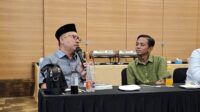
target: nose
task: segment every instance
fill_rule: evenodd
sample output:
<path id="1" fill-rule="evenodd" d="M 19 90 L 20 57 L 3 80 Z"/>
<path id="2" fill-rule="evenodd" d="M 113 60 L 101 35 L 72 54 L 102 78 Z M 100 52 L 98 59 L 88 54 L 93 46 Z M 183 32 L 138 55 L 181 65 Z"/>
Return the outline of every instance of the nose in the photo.
<path id="1" fill-rule="evenodd" d="M 79 44 L 81 41 L 77 39 L 76 38 L 76 42 L 75 40 L 76 44 Z"/>
<path id="2" fill-rule="evenodd" d="M 76 42 L 80 42 L 81 40 L 77 38 L 78 39 L 75 39 Z"/>

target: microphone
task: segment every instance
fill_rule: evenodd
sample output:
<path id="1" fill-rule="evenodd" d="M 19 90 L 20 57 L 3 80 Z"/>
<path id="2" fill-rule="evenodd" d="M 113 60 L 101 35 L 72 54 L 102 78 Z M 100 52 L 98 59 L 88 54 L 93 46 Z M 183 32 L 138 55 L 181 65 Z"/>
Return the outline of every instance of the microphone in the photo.
<path id="1" fill-rule="evenodd" d="M 87 62 L 86 61 L 83 57 L 82 53 L 83 55 L 82 50 L 80 47 L 77 47 L 75 51 L 78 55 L 82 64 L 83 65 L 83 63 Z M 84 67 L 85 66 L 83 66 L 83 67 Z"/>

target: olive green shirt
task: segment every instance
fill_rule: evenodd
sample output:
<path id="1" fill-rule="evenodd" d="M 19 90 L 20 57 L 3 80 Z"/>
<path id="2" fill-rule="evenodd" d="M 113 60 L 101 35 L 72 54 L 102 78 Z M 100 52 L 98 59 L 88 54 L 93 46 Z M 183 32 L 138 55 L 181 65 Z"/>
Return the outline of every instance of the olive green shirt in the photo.
<path id="1" fill-rule="evenodd" d="M 133 62 L 129 63 L 128 67 L 127 68 L 127 78 L 128 84 L 155 84 L 155 82 L 169 75 L 169 73 L 167 71 L 167 64 L 164 58 L 160 56 L 154 56 L 150 55 L 146 64 L 142 64 L 137 57 Z"/>

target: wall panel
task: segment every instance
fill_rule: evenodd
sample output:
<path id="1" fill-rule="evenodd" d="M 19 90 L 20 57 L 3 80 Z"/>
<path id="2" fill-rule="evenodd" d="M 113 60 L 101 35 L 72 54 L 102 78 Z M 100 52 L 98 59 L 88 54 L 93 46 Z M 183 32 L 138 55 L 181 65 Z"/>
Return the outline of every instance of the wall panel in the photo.
<path id="1" fill-rule="evenodd" d="M 180 0 L 165 0 L 164 5 L 164 29 L 163 33 L 164 45 L 164 57 L 165 55 L 168 59 L 173 60 L 177 57 L 181 58 L 185 60 L 190 56 L 192 50 L 196 48 L 197 46 L 197 32 L 198 8 L 198 0 L 184 0 L 186 1 Z"/>
<path id="2" fill-rule="evenodd" d="M 39 57 L 41 57 L 43 52 L 43 28 L 43 24 L 42 20 L 43 16 L 42 11 L 42 1 L 40 0 L 26 1 L 28 0 L 0 0 L 0 79 L 28 79 L 32 78 L 32 62 L 38 61 Z"/>
<path id="3" fill-rule="evenodd" d="M 197 42 L 197 47 L 195 48 L 200 48 L 200 0 L 198 2 L 198 22 L 197 26 L 198 24 L 197 31 L 197 40 L 196 38 Z"/>
<path id="4" fill-rule="evenodd" d="M 109 49 L 114 50 L 125 49 L 126 39 L 126 4 L 125 0 L 87 0 L 87 44 L 88 42 L 87 50 L 90 51 L 95 49 L 98 50 L 105 50 Z"/>
<path id="5" fill-rule="evenodd" d="M 162 55 L 162 45 L 161 47 L 162 39 L 162 30 L 163 4 L 163 0 L 127 0 L 127 48 L 130 49 L 134 49 L 135 51 L 135 46 L 136 40 L 138 35 L 142 34 L 146 34 L 150 35 L 155 39 L 156 43 L 156 44 L 152 53 L 156 55 Z"/>

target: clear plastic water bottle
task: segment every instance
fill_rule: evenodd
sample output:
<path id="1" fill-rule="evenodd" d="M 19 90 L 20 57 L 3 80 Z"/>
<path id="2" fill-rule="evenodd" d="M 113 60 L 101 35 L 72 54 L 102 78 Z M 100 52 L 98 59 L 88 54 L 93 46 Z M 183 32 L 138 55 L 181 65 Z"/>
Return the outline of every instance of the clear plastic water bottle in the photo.
<path id="1" fill-rule="evenodd" d="M 86 86 L 85 84 L 86 88 L 86 91 L 89 92 L 95 92 L 95 83 L 93 79 L 94 75 L 94 65 L 93 64 L 91 65 L 87 65 L 86 70 L 87 74 L 86 77 Z"/>
<path id="2" fill-rule="evenodd" d="M 70 82 L 71 84 L 71 94 L 78 94 L 79 84 L 79 80 L 78 73 L 73 67 L 72 69 Z"/>

